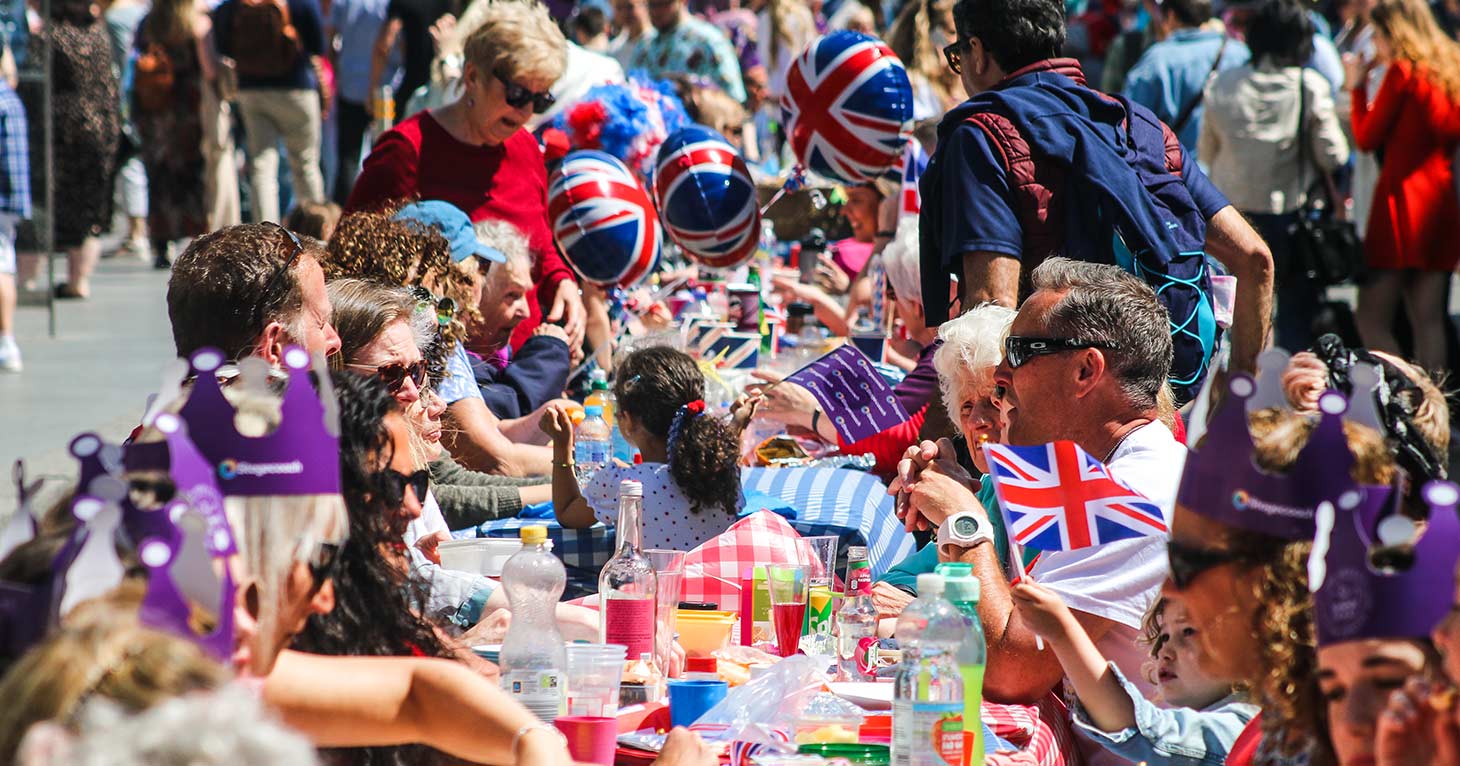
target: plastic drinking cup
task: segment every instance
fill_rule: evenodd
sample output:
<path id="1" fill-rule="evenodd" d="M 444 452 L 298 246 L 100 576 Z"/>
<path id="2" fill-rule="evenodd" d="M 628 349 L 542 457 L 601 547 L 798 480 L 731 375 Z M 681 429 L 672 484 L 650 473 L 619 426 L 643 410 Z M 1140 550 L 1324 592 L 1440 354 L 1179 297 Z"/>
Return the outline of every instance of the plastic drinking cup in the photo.
<path id="1" fill-rule="evenodd" d="M 671 726 L 676 727 L 682 726 L 687 727 L 699 720 L 705 713 L 725 698 L 728 691 L 728 684 L 724 681 L 692 680 L 670 680 L 668 684 L 668 695 Z"/>
<path id="2" fill-rule="evenodd" d="M 686 552 L 677 550 L 647 549 L 643 552 L 649 559 L 656 573 L 656 621 L 655 662 L 667 678 L 670 674 L 671 647 L 677 630 L 677 611 L 681 590 Z"/>
<path id="3" fill-rule="evenodd" d="M 808 598 L 808 566 L 800 564 L 794 565 L 772 565 L 768 567 L 768 584 L 777 649 L 780 656 L 787 657 L 797 653 L 804 628 Z"/>
<path id="4" fill-rule="evenodd" d="M 613 766 L 618 732 L 617 720 L 612 717 L 564 716 L 555 719 L 554 724 L 566 737 L 569 751 L 572 758 L 576 762 L 597 764 L 601 766 Z"/>
<path id="5" fill-rule="evenodd" d="M 626 647 L 619 645 L 597 644 L 571 644 L 566 647 L 567 669 L 567 711 L 570 716 L 615 716 L 619 705 L 620 688 L 626 660 Z"/>

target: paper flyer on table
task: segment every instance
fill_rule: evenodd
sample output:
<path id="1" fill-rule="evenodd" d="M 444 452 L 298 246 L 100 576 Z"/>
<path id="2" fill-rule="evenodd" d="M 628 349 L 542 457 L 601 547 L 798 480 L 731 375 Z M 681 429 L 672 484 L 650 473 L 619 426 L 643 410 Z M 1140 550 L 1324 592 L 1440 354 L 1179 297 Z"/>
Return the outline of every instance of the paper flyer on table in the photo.
<path id="1" fill-rule="evenodd" d="M 855 442 L 907 421 L 910 417 L 899 400 L 865 355 L 849 343 L 833 350 L 784 379 L 802 385 L 816 398 L 826 416 L 830 418 L 842 440 L 846 442 Z"/>

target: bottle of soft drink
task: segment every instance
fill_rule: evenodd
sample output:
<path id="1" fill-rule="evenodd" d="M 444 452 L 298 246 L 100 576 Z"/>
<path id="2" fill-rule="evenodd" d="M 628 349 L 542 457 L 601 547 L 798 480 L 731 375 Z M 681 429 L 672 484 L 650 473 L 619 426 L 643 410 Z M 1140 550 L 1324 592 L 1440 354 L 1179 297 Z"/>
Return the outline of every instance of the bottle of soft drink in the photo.
<path id="1" fill-rule="evenodd" d="M 965 631 L 956 654 L 957 662 L 963 681 L 964 717 L 965 726 L 974 732 L 972 746 L 965 754 L 965 763 L 969 766 L 983 766 L 985 747 L 981 717 L 982 687 L 986 663 L 986 641 L 977 609 L 980 597 L 980 582 L 972 573 L 972 565 L 955 563 L 940 563 L 935 571 L 945 577 L 945 592 L 949 600 L 965 618 Z"/>
<path id="2" fill-rule="evenodd" d="M 586 484 L 596 472 L 608 464 L 611 451 L 611 433 L 608 425 L 603 416 L 603 407 L 594 405 L 584 407 L 585 417 L 575 430 L 574 458 L 576 465 L 575 473 L 580 484 Z"/>
<path id="3" fill-rule="evenodd" d="M 555 621 L 555 606 L 565 589 L 566 575 L 562 562 L 548 550 L 546 528 L 542 526 L 522 527 L 519 533 L 523 547 L 506 562 L 502 571 L 501 583 L 507 594 L 513 617 L 500 650 L 501 687 L 546 723 L 562 714 L 565 701 L 566 656 L 563 640 Z"/>
<path id="4" fill-rule="evenodd" d="M 917 582 L 919 597 L 906 607 L 899 618 L 896 636 L 903 654 L 895 680 L 893 711 L 892 766 L 961 766 L 963 759 L 963 683 L 955 658 L 964 628 L 964 617 L 944 597 L 944 578 L 930 573 L 919 575 Z"/>
<path id="5" fill-rule="evenodd" d="M 838 635 L 838 663 L 840 679 L 844 681 L 875 681 L 867 659 L 871 646 L 877 639 L 877 610 L 871 595 L 871 575 L 865 546 L 849 546 L 848 551 L 848 569 L 846 583 L 846 594 L 836 614 L 836 624 Z"/>
<path id="6" fill-rule="evenodd" d="M 643 485 L 635 480 L 625 480 L 620 484 L 618 523 L 616 527 L 618 546 L 616 553 L 602 568 L 599 579 L 599 594 L 603 618 L 600 629 L 600 643 L 624 645 L 630 658 L 647 656 L 652 665 L 655 645 L 657 577 L 651 561 L 642 553 L 640 520 L 643 500 Z"/>
<path id="7" fill-rule="evenodd" d="M 595 369 L 590 375 L 592 393 L 585 400 L 585 405 L 597 405 L 603 408 L 603 417 L 610 429 L 610 456 L 626 464 L 632 464 L 634 449 L 623 436 L 616 419 L 616 397 L 608 384 L 607 373 L 600 369 Z"/>

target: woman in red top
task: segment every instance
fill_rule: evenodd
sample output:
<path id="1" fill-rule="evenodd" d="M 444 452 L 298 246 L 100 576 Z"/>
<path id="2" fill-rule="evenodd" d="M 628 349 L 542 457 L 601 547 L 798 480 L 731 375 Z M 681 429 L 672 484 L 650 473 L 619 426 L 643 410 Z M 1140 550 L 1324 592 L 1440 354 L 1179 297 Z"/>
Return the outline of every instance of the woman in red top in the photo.
<path id="1" fill-rule="evenodd" d="M 548 89 L 562 74 L 566 65 L 566 40 L 540 3 L 494 3 L 481 26 L 466 38 L 461 98 L 443 107 L 414 114 L 381 136 L 366 159 L 347 204 L 347 210 L 372 209 L 403 198 L 438 199 L 454 204 L 474 220 L 499 219 L 513 223 L 527 235 L 534 258 L 534 279 L 538 300 L 530 302 L 532 314 L 514 333 L 514 346 L 540 323 L 545 305 L 547 321 L 561 323 L 575 346 L 582 342 L 585 312 L 573 274 L 556 249 L 547 213 L 547 174 L 540 145 L 523 126 L 534 113 L 544 112 L 554 103 Z"/>
<path id="2" fill-rule="evenodd" d="M 1460 47 L 1439 29 L 1425 0 L 1380 0 L 1373 9 L 1375 60 L 1347 59 L 1347 81 L 1353 86 L 1352 122 L 1356 145 L 1363 150 L 1382 153 L 1382 162 L 1364 242 L 1371 276 L 1360 290 L 1357 318 L 1366 347 L 1400 353 L 1390 325 L 1401 301 L 1415 330 L 1413 356 L 1426 369 L 1442 369 L 1445 365 L 1444 335 L 1438 329 L 1444 320 L 1445 287 L 1460 257 L 1460 212 L 1452 163 L 1460 135 Z M 1368 71 L 1381 62 L 1389 65 L 1372 105 L 1367 94 Z"/>

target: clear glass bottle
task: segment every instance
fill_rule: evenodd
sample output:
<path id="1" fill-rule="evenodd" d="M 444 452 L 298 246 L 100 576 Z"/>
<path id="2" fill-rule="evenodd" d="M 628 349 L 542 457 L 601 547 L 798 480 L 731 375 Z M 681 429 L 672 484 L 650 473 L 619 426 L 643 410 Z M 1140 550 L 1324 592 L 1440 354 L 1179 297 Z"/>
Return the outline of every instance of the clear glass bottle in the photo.
<path id="1" fill-rule="evenodd" d="M 874 677 L 866 659 L 871 647 L 866 644 L 877 640 L 877 610 L 871 595 L 871 576 L 866 547 L 851 545 L 848 549 L 848 570 L 846 582 L 846 594 L 836 614 L 839 678 L 843 681 L 873 681 Z"/>
<path id="2" fill-rule="evenodd" d="M 898 621 L 897 637 L 903 653 L 895 681 L 893 711 L 892 766 L 960 766 L 963 761 L 963 682 L 955 657 L 964 629 L 964 617 L 943 597 L 944 579 L 939 574 L 920 574 L 917 581 L 919 597 L 906 607 Z"/>
<path id="3" fill-rule="evenodd" d="M 562 637 L 556 625 L 555 606 L 565 589 L 566 575 L 562 562 L 548 550 L 546 528 L 542 526 L 526 526 L 518 533 L 524 546 L 506 562 L 503 568 L 501 582 L 509 600 L 513 618 L 503 641 L 499 659 L 501 687 L 546 723 L 562 714 L 565 702 L 566 654 Z"/>
<path id="4" fill-rule="evenodd" d="M 641 520 L 643 497 L 642 483 L 625 479 L 620 485 L 618 522 L 616 528 L 618 550 L 601 570 L 598 587 L 602 613 L 600 643 L 624 645 L 630 658 L 648 655 L 651 665 L 655 646 L 657 576 L 650 560 L 641 552 Z"/>

